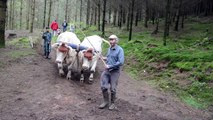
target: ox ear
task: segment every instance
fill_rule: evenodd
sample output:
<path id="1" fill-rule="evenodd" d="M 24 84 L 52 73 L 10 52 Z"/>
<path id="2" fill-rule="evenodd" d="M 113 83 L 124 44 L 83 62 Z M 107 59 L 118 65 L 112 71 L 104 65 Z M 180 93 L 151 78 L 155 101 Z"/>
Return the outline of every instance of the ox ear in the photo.
<path id="1" fill-rule="evenodd" d="M 56 49 L 59 47 L 59 43 L 54 43 L 54 45 L 53 43 L 51 47 L 53 48 Z"/>

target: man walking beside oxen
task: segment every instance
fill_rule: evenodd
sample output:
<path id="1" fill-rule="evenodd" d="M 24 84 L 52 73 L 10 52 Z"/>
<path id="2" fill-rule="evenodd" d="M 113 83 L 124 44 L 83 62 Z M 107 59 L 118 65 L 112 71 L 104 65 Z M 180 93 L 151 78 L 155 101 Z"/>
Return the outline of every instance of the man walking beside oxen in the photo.
<path id="1" fill-rule="evenodd" d="M 110 45 L 111 45 L 109 49 L 108 47 L 108 51 L 106 56 L 104 59 L 106 60 L 105 69 L 102 74 L 100 79 L 101 81 L 101 88 L 103 96 L 104 102 L 98 107 L 101 109 L 105 108 L 106 107 L 109 105 L 109 109 L 110 110 L 112 110 L 116 108 L 115 103 L 116 95 L 116 91 L 118 83 L 118 81 L 120 74 L 120 69 L 121 67 L 124 63 L 124 52 L 122 48 L 118 45 L 118 41 L 119 41 L 117 36 L 115 35 L 111 35 L 109 38 Z M 111 102 L 110 106 L 109 103 L 109 96 L 108 89 L 110 89 L 111 95 Z"/>

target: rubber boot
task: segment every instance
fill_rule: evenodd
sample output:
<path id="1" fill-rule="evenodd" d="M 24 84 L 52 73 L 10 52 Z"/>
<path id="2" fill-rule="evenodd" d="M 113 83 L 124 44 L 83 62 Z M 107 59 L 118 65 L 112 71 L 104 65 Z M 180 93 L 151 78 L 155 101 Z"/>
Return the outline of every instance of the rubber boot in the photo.
<path id="1" fill-rule="evenodd" d="M 102 91 L 104 101 L 103 102 L 99 107 L 99 109 L 102 109 L 108 106 L 109 102 L 109 95 L 107 90 L 103 90 L 105 91 Z"/>
<path id="2" fill-rule="evenodd" d="M 111 103 L 109 107 L 109 110 L 113 110 L 116 109 L 115 102 L 116 97 L 116 93 L 115 92 L 111 92 Z"/>

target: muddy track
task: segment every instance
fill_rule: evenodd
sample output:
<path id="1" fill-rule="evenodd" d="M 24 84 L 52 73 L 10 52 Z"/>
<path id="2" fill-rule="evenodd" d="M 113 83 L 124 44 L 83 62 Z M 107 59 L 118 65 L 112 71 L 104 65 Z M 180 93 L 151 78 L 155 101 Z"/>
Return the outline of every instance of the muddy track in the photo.
<path id="1" fill-rule="evenodd" d="M 51 53 L 51 60 L 43 59 L 39 46 L 36 54 L 33 56 L 28 56 L 15 60 L 5 57 L 7 52 L 11 51 L 11 48 L 8 47 L 0 50 L 0 60 L 6 61 L 3 68 L 0 68 L 0 120 L 210 120 L 212 117 L 210 112 L 208 112 L 191 108 L 170 95 L 161 92 L 156 90 L 143 81 L 137 81 L 130 78 L 126 73 L 122 71 L 119 81 L 118 92 L 118 98 L 116 102 L 118 109 L 111 111 L 107 109 L 99 110 L 98 105 L 102 102 L 102 97 L 99 84 L 99 78 L 103 68 L 100 60 L 94 82 L 93 84 L 81 84 L 79 81 L 71 80 L 58 76 L 58 72 L 54 60 L 54 52 Z"/>

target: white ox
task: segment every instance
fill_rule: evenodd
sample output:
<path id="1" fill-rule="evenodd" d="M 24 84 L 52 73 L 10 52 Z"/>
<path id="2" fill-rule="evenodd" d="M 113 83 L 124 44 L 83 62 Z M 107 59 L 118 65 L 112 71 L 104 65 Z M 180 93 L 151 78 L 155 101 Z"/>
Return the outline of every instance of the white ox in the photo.
<path id="1" fill-rule="evenodd" d="M 101 55 L 102 49 L 102 43 L 105 42 L 110 45 L 108 41 L 104 40 L 104 39 L 97 35 L 92 35 L 94 36 L 85 37 L 81 44 L 79 45 L 82 46 L 89 48 L 93 48 L 91 49 L 93 50 L 89 49 L 86 51 L 84 51 L 83 63 L 82 67 L 83 71 L 83 73 L 88 72 L 90 73 L 89 79 L 89 83 L 92 83 L 93 81 L 94 73 L 97 65 L 97 61 L 100 55 Z M 91 55 L 89 59 L 88 57 L 89 56 L 84 54 L 87 53 L 90 52 Z M 85 79 L 83 78 L 86 76 L 81 76 L 81 81 Z"/>
<path id="2" fill-rule="evenodd" d="M 62 33 L 58 36 L 57 41 L 57 42 L 52 45 L 52 49 L 53 47 L 56 51 L 56 61 L 59 71 L 59 75 L 62 76 L 65 74 L 63 70 L 63 63 L 67 64 L 68 66 L 68 68 L 67 79 L 71 79 L 71 73 L 73 65 L 75 62 L 76 58 L 76 54 L 77 54 L 76 50 L 69 46 L 69 44 L 79 45 L 80 44 L 80 40 L 77 38 L 76 34 L 75 34 L 71 32 L 65 32 L 63 33 Z"/>

